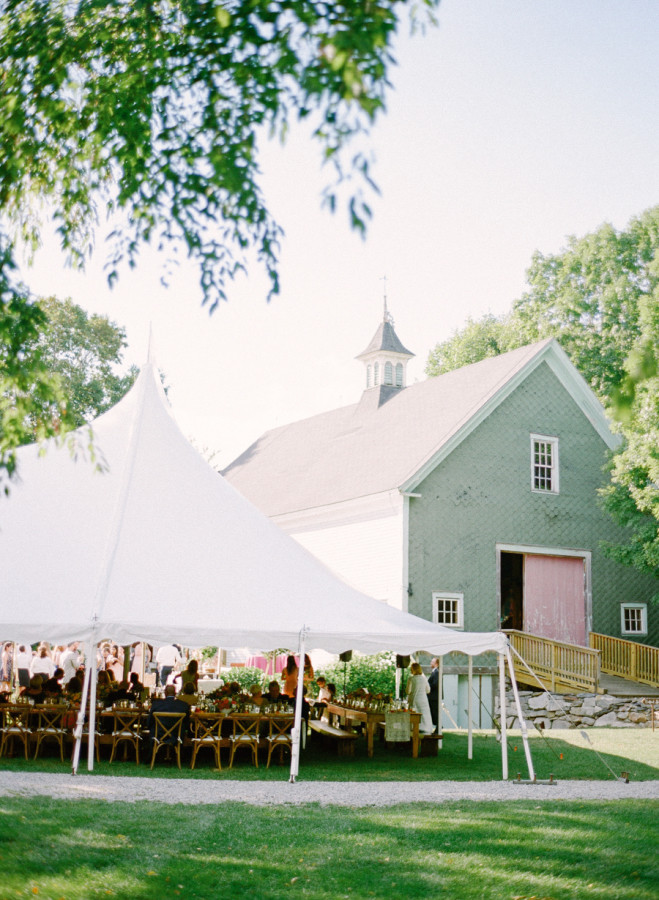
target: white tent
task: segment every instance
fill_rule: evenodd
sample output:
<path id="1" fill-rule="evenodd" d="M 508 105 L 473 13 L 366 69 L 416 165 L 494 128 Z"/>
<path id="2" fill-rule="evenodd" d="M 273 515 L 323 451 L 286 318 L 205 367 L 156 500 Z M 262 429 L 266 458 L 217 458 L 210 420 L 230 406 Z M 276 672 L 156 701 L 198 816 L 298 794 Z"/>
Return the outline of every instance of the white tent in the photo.
<path id="1" fill-rule="evenodd" d="M 60 644 L 77 639 L 92 644 L 109 637 L 120 643 L 175 641 L 189 647 L 219 644 L 227 648 L 240 647 L 322 649 L 336 653 L 351 649 L 366 653 L 389 649 L 405 655 L 421 649 L 439 656 L 455 650 L 471 656 L 495 650 L 501 659 L 509 652 L 504 634 L 457 632 L 407 614 L 363 594 L 345 584 L 255 508 L 206 463 L 185 438 L 171 416 L 153 364 L 150 360 L 125 398 L 93 423 L 92 449 L 86 427 L 63 443 L 24 447 L 18 453 L 18 479 L 11 487 L 9 497 L 0 501 L 1 639 L 28 643 L 44 639 Z"/>

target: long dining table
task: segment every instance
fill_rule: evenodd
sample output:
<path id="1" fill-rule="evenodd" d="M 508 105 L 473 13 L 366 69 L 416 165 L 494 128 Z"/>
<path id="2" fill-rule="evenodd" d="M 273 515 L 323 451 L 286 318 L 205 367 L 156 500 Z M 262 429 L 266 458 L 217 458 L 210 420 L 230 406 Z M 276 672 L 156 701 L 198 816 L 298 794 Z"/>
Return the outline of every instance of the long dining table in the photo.
<path id="1" fill-rule="evenodd" d="M 334 703 L 327 703 L 327 710 L 330 720 L 338 721 L 343 728 L 351 728 L 351 722 L 357 722 L 365 725 L 368 757 L 372 757 L 374 752 L 374 736 L 376 731 L 386 720 L 386 712 L 365 707 L 345 706 Z M 419 729 L 421 714 L 412 710 L 408 710 L 410 717 L 412 749 L 412 757 L 417 758 L 419 754 L 420 736 Z"/>

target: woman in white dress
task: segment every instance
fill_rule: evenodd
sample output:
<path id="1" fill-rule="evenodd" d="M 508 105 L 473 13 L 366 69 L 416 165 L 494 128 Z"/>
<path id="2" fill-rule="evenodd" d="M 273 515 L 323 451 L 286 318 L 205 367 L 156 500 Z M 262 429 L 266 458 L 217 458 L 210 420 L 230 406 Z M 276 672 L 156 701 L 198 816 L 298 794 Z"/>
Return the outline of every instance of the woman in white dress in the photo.
<path id="1" fill-rule="evenodd" d="M 430 687 L 427 679 L 423 672 L 419 663 L 413 662 L 410 667 L 410 675 L 407 685 L 407 693 L 409 706 L 412 707 L 421 714 L 421 718 L 419 728 L 420 733 L 430 734 L 434 731 L 434 727 L 428 697 L 430 691 Z"/>

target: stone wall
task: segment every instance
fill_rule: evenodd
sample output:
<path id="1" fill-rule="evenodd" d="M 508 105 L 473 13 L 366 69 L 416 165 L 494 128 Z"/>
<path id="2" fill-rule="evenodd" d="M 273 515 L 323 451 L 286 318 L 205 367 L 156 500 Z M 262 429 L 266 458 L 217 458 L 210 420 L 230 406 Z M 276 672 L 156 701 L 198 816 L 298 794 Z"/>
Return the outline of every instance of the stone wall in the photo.
<path id="1" fill-rule="evenodd" d="M 547 730 L 576 729 L 587 727 L 652 727 L 653 711 L 655 718 L 655 727 L 659 727 L 659 698 L 654 701 L 654 710 L 651 701 L 643 698 L 617 697 L 612 695 L 583 693 L 563 694 L 519 691 L 522 713 L 530 728 L 537 727 Z M 506 694 L 507 728 L 519 728 L 519 723 L 513 691 L 509 689 Z M 497 695 L 495 702 L 495 715 L 499 717 L 499 699 Z"/>

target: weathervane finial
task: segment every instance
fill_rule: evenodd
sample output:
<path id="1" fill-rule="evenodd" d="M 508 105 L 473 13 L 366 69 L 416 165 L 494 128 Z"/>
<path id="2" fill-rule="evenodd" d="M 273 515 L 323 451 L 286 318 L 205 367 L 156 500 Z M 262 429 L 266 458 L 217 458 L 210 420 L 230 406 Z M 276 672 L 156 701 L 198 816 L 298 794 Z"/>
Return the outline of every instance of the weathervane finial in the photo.
<path id="1" fill-rule="evenodd" d="M 387 277 L 385 274 L 382 278 L 384 285 L 384 306 L 383 321 L 389 323 L 393 326 L 394 322 L 393 317 L 388 309 L 387 302 Z"/>

